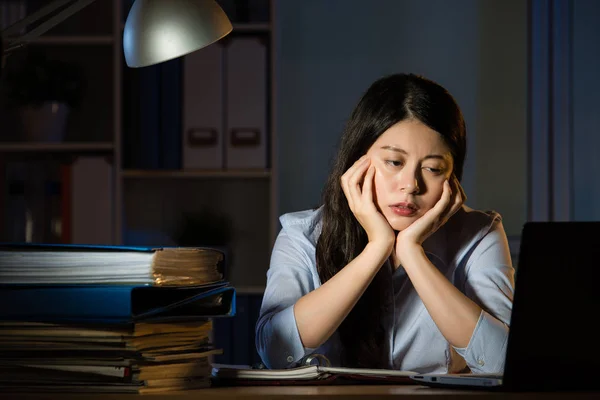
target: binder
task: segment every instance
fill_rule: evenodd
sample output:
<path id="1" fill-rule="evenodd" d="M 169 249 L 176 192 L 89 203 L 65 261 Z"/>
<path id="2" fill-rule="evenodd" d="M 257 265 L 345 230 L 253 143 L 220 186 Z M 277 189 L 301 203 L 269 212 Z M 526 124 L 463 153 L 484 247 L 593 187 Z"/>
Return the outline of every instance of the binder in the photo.
<path id="1" fill-rule="evenodd" d="M 191 53 L 184 57 L 183 80 L 183 132 L 182 136 L 183 162 L 183 169 L 221 169 L 223 165 L 223 50 L 221 42 L 217 42 L 205 48 Z"/>
<path id="2" fill-rule="evenodd" d="M 176 320 L 193 317 L 201 318 L 225 316 L 233 316 L 236 312 L 235 289 L 225 281 L 210 285 L 175 287 L 157 287 L 145 285 L 0 285 L 0 321 L 72 322 L 101 323 L 122 323 Z"/>
<path id="3" fill-rule="evenodd" d="M 233 38 L 226 48 L 226 131 L 227 137 L 225 163 L 226 169 L 267 168 L 267 160 L 267 49 L 265 40 L 260 36 L 241 36 Z"/>

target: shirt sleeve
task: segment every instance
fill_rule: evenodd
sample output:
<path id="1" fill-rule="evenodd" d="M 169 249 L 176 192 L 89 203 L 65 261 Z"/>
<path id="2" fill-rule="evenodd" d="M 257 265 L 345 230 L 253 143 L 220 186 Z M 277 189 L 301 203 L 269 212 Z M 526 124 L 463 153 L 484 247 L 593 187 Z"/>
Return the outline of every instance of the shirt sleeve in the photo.
<path id="1" fill-rule="evenodd" d="M 507 238 L 501 221 L 497 220 L 490 231 L 479 242 L 467 261 L 464 288 L 465 295 L 479 305 L 482 310 L 471 338 L 466 348 L 454 348 L 464 359 L 473 373 L 503 373 L 514 290 L 514 273 Z"/>
<path id="2" fill-rule="evenodd" d="M 299 242 L 300 238 L 296 238 L 284 229 L 280 232 L 274 245 L 271 257 L 270 267 L 267 273 L 267 282 L 260 312 L 256 327 L 256 344 L 257 350 L 264 364 L 269 368 L 284 368 L 296 365 L 305 356 L 315 350 L 303 346 L 298 330 L 293 309 L 298 299 L 314 289 L 314 282 L 312 270 L 312 259 L 308 253 L 309 246 L 302 246 Z"/>

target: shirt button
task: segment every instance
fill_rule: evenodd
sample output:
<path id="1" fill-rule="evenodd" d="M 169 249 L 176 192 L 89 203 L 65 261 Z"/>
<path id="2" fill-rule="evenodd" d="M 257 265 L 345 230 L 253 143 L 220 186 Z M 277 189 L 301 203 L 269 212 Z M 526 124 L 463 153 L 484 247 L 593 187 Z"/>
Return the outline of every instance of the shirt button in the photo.
<path id="1" fill-rule="evenodd" d="M 287 362 L 293 362 L 294 360 L 295 359 L 291 356 L 288 356 L 287 358 Z"/>
<path id="2" fill-rule="evenodd" d="M 485 364 L 484 360 L 482 359 L 478 359 L 477 362 L 480 366 L 484 366 Z"/>

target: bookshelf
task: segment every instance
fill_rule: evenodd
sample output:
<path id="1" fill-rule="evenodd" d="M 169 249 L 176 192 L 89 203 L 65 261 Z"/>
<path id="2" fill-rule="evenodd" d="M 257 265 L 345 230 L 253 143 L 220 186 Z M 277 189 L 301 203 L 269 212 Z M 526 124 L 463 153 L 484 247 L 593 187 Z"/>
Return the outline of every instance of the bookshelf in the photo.
<path id="1" fill-rule="evenodd" d="M 43 36 L 35 39 L 30 43 L 35 44 L 67 45 L 111 45 L 116 39 L 112 36 L 71 36 L 66 35 L 62 36 Z"/>
<path id="2" fill-rule="evenodd" d="M 165 145 L 164 137 L 153 144 L 150 134 L 145 136 L 146 155 L 154 151 L 157 156 L 153 159 L 136 156 L 125 139 L 121 147 L 124 163 L 117 175 L 121 183 L 123 202 L 122 222 L 120 231 L 125 242 L 139 234 L 157 235 L 168 234 L 176 241 L 187 217 L 193 219 L 197 230 L 212 229 L 210 221 L 198 221 L 197 214 L 213 213 L 220 218 L 224 216 L 229 219 L 233 244 L 226 246 L 231 256 L 230 274 L 229 279 L 235 287 L 264 287 L 271 249 L 275 237 L 277 226 L 274 180 L 274 158 L 271 151 L 274 142 L 273 103 L 273 83 L 271 21 L 263 19 L 243 23 L 237 20 L 231 8 L 234 1 L 218 1 L 233 22 L 233 33 L 209 49 L 201 49 L 196 56 L 209 57 L 215 46 L 226 48 L 237 37 L 259 37 L 267 39 L 268 59 L 265 66 L 268 92 L 264 100 L 267 107 L 265 119 L 268 147 L 264 166 L 242 168 L 225 165 L 224 156 L 221 165 L 216 164 L 209 167 L 187 165 L 184 144 L 175 164 L 169 154 L 174 147 L 173 143 Z M 174 65 L 166 67 L 171 71 L 183 69 L 181 80 L 185 79 L 185 65 Z M 187 129 L 183 115 L 177 141 L 184 135 Z M 158 70 L 159 80 L 171 79 L 170 72 Z M 225 103 L 227 86 L 225 82 L 218 97 Z M 208 90 L 204 84 L 212 78 L 202 78 L 197 90 Z M 227 119 L 227 104 L 218 112 L 223 120 Z M 270 1 L 252 1 L 271 7 Z M 126 138 L 128 129 L 126 123 L 122 131 Z M 131 162 L 133 158 L 144 158 L 139 163 Z M 158 133 L 170 137 L 172 131 Z M 185 104 L 181 103 L 182 114 L 185 114 Z M 223 127 L 221 135 L 226 135 L 227 128 Z M 215 121 L 203 121 L 199 122 L 209 124 Z M 228 80 L 224 76 L 215 79 Z M 185 93 L 180 93 L 181 97 L 185 99 Z M 163 160 L 169 155 L 170 161 Z M 130 69 L 123 74 L 131 74 Z M 157 125 L 165 122 L 157 120 Z M 270 8 L 266 14 L 272 14 Z M 127 99 L 126 93 L 121 99 Z"/>
<path id="3" fill-rule="evenodd" d="M 111 142 L 101 143 L 103 142 L 89 143 L 82 142 L 62 143 L 37 143 L 10 142 L 6 143 L 0 143 L 0 153 L 16 153 L 23 152 L 34 153 L 38 152 L 59 153 L 65 153 L 106 152 L 110 152 L 114 151 L 115 145 Z"/>
<path id="4" fill-rule="evenodd" d="M 248 33 L 252 33 L 261 32 L 267 33 L 271 32 L 271 24 L 267 23 L 232 23 L 234 32 Z"/>
<path id="5" fill-rule="evenodd" d="M 200 178 L 207 179 L 211 178 L 222 179 L 235 179 L 239 178 L 250 179 L 270 179 L 271 171 L 267 169 L 262 170 L 226 170 L 222 171 L 218 170 L 167 170 L 163 171 L 141 170 L 126 170 L 122 171 L 122 177 L 125 178 L 166 179 L 179 178 Z"/>
<path id="6" fill-rule="evenodd" d="M 63 184 L 60 196 L 71 196 L 54 209 L 68 225 L 86 224 L 81 218 L 95 214 L 97 218 L 87 221 L 91 228 L 102 221 L 107 235 L 94 239 L 106 244 L 131 244 L 166 245 L 175 244 L 185 218 L 206 212 L 228 217 L 235 243 L 227 246 L 232 262 L 230 281 L 235 286 L 246 288 L 253 294 L 260 292 L 264 286 L 271 248 L 277 231 L 276 190 L 274 186 L 275 158 L 272 153 L 275 141 L 274 122 L 274 83 L 272 21 L 269 16 L 273 14 L 271 1 L 248 1 L 263 7 L 255 21 L 242 22 L 231 14 L 235 1 L 219 1 L 233 23 L 232 37 L 251 37 L 258 35 L 266 40 L 266 128 L 267 144 L 265 166 L 258 168 L 185 168 L 180 154 L 179 165 L 159 166 L 137 165 L 129 159 L 131 146 L 142 146 L 148 141 L 143 133 L 137 136 L 131 134 L 127 92 L 131 74 L 145 73 L 125 66 L 122 48 L 122 31 L 131 0 L 102 0 L 92 4 L 29 44 L 25 49 L 40 50 L 51 58 L 78 64 L 85 78 L 85 91 L 79 106 L 70 110 L 64 140 L 56 143 L 27 142 L 21 138 L 15 112 L 3 109 L 0 120 L 12 122 L 0 137 L 0 159 L 3 168 L 9 162 L 38 163 L 36 171 L 45 170 L 44 179 L 52 178 Z M 100 159 L 110 170 L 110 187 L 94 187 L 99 177 L 88 179 L 88 185 L 81 190 L 87 195 L 84 205 L 75 210 L 76 199 L 68 192 L 73 189 L 78 160 Z M 64 241 L 79 242 L 75 227 L 62 226 L 58 235 Z M 43 0 L 24 0 L 29 14 L 45 4 Z M 10 213 L 4 212 L 3 225 L 12 223 Z M 182 139 L 169 137 L 180 145 Z M 72 207 L 70 216 L 62 215 Z M 4 182 L 5 192 L 9 183 Z"/>
<path id="7" fill-rule="evenodd" d="M 0 179 L 2 194 L 0 201 L 4 209 L 0 216 L 2 241 L 76 242 L 77 235 L 87 223 L 102 234 L 81 236 L 82 242 L 117 244 L 118 213 L 112 212 L 118 203 L 120 186 L 118 180 L 112 179 L 120 168 L 119 150 L 120 102 L 121 91 L 119 62 L 121 57 L 121 46 L 118 29 L 122 9 L 120 0 L 106 0 L 95 2 L 12 54 L 7 61 L 7 70 L 31 66 L 29 55 L 35 54 L 74 70 L 67 73 L 60 73 L 47 62 L 41 62 L 42 69 L 48 78 L 36 80 L 31 70 L 25 73 L 19 87 L 29 98 L 43 96 L 45 100 L 60 104 L 66 93 L 65 84 L 80 83 L 81 93 L 65 114 L 65 125 L 55 129 L 64 133 L 63 138 L 39 141 L 26 135 L 28 122 L 21 114 L 22 104 L 15 104 L 9 88 L 16 80 L 9 80 L 5 72 L 0 90 Z M 0 4 L 5 15 L 19 3 L 20 15 L 12 14 L 13 22 L 33 13 L 48 3 L 44 0 L 19 0 Z M 109 172 L 102 177 L 81 169 L 81 160 L 100 160 Z M 81 197 L 81 192 L 74 194 L 75 184 L 87 180 L 89 195 L 97 198 L 93 201 Z M 43 121 L 37 126 L 50 126 L 55 122 L 47 115 L 38 113 L 32 120 Z M 75 69 L 81 79 L 73 80 Z M 53 91 L 59 98 L 49 98 Z M 99 217 L 89 219 L 86 214 Z M 50 82 L 47 86 L 39 85 L 44 82 Z M 30 76 L 31 83 L 24 84 Z M 52 114 L 57 109 L 52 106 Z"/>

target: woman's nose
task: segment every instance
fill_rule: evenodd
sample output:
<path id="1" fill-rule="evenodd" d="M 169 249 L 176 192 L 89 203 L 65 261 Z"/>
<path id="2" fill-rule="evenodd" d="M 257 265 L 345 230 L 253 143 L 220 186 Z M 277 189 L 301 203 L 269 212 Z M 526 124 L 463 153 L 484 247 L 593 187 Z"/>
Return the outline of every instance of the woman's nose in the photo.
<path id="1" fill-rule="evenodd" d="M 402 191 L 409 194 L 416 194 L 420 191 L 418 183 L 416 180 L 412 183 L 408 183 L 402 187 Z"/>
<path id="2" fill-rule="evenodd" d="M 414 194 L 418 193 L 420 189 L 418 177 L 417 178 L 416 173 L 404 170 L 402 172 L 401 183 L 400 187 L 403 192 L 410 194 Z"/>

